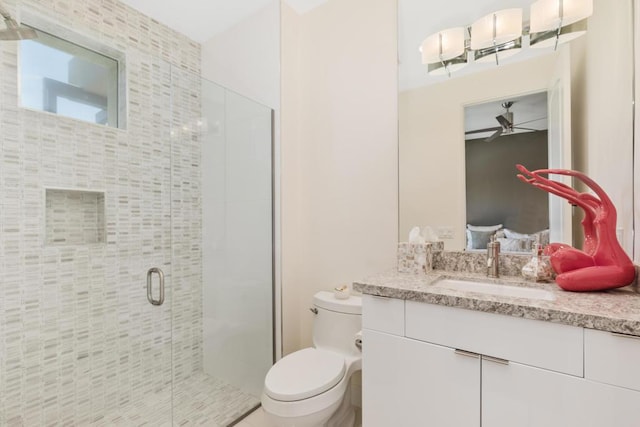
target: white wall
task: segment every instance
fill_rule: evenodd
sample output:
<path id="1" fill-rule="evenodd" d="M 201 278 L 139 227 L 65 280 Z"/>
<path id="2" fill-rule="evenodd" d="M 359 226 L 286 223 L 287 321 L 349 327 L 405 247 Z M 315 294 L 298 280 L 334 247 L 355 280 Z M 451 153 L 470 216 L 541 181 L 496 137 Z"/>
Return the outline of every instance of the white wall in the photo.
<path id="1" fill-rule="evenodd" d="M 618 228 L 622 230 L 622 245 L 630 255 L 633 249 L 633 107 L 633 53 L 632 25 L 633 21 L 631 1 L 595 0 L 594 13 L 589 22 L 589 30 L 586 36 L 575 42 L 583 49 L 581 54 L 572 55 L 574 74 L 572 78 L 572 125 L 574 146 L 579 147 L 574 158 L 576 168 L 583 171 L 603 187 L 613 201 L 618 213 Z"/>
<path id="2" fill-rule="evenodd" d="M 635 203 L 633 207 L 633 216 L 634 224 L 640 224 L 640 167 L 635 167 L 633 173 L 633 183 L 634 199 Z M 634 31 L 635 38 L 634 42 L 635 52 L 635 81 L 640 83 L 640 31 Z M 636 264 L 640 262 L 640 230 L 635 233 L 634 250 L 634 260 Z M 636 29 L 640 27 L 640 0 L 634 0 L 634 24 Z M 640 109 L 635 108 L 635 135 L 640 135 Z M 640 150 L 634 149 L 634 165 L 640 165 Z M 640 85 L 636 84 L 635 89 L 634 99 L 640 99 Z"/>
<path id="3" fill-rule="evenodd" d="M 274 109 L 278 109 L 280 96 L 280 1 L 272 0 L 267 6 L 246 18 L 227 30 L 218 34 L 202 44 L 202 76 L 205 78 Z"/>
<path id="4" fill-rule="evenodd" d="M 311 344 L 312 315 L 308 310 L 315 292 L 394 267 L 397 238 L 397 94 L 396 0 L 330 0 L 302 16 L 283 4 L 282 11 L 282 181 L 284 345 L 285 354 Z"/>
<path id="5" fill-rule="evenodd" d="M 451 226 L 454 230 L 454 239 L 445 240 L 445 249 L 460 250 L 465 246 L 464 230 L 466 221 L 465 196 L 464 106 L 524 94 L 545 91 L 552 74 L 557 55 L 552 53 L 532 61 L 519 62 L 467 76 L 452 79 L 443 83 L 401 92 L 399 96 L 400 146 L 400 201 L 401 205 L 400 228 L 400 239 L 405 240 L 411 227 L 427 225 L 434 226 Z"/>
<path id="6" fill-rule="evenodd" d="M 271 112 L 269 108 L 208 82 L 203 82 L 202 87 L 202 164 L 202 262 L 203 364 L 204 372 L 235 386 L 257 397 L 261 394 L 265 376 L 272 364 L 273 347 L 272 266 Z"/>
<path id="7" fill-rule="evenodd" d="M 223 32 L 216 35 L 202 44 L 202 77 L 260 103 L 274 110 L 273 144 L 274 148 L 274 215 L 275 272 L 275 308 L 277 314 L 281 311 L 280 256 L 281 215 L 280 206 L 280 45 L 280 0 L 271 0 L 268 5 Z M 276 344 L 276 357 L 280 356 L 282 347 L 281 338 L 281 316 L 275 317 Z"/>

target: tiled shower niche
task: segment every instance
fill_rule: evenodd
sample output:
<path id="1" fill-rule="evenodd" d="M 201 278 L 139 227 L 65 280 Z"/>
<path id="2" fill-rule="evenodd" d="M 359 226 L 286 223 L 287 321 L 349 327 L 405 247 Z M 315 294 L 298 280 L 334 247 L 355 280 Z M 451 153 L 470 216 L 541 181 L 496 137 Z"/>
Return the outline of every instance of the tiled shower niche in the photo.
<path id="1" fill-rule="evenodd" d="M 78 190 L 56 189 L 48 188 L 45 192 L 45 199 L 46 245 L 72 245 L 99 244 L 105 242 L 105 194 L 101 192 Z"/>

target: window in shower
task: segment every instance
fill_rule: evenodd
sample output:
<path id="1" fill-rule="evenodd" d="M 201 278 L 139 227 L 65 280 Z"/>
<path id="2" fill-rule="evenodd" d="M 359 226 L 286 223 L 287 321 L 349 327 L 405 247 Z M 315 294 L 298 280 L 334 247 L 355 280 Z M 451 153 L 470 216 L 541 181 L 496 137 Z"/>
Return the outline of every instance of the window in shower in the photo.
<path id="1" fill-rule="evenodd" d="M 92 49 L 85 48 L 77 44 L 38 30 L 38 39 L 21 41 L 20 48 L 20 98 L 22 107 L 43 111 L 111 127 L 124 128 L 123 100 L 121 96 L 120 80 L 122 61 L 111 57 Z"/>

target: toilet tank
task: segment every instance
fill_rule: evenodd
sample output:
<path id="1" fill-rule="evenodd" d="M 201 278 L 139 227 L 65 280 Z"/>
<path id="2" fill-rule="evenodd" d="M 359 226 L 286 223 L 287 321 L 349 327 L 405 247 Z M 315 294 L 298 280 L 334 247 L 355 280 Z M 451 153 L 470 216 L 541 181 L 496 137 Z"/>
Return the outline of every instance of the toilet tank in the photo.
<path id="1" fill-rule="evenodd" d="M 350 296 L 346 299 L 339 299 L 335 298 L 333 292 L 322 291 L 314 294 L 314 306 L 317 310 L 314 320 L 313 327 L 313 343 L 316 348 L 334 351 L 348 355 L 360 355 L 360 351 L 355 345 L 355 334 L 360 331 L 362 327 L 361 316 L 362 305 L 360 296 Z"/>

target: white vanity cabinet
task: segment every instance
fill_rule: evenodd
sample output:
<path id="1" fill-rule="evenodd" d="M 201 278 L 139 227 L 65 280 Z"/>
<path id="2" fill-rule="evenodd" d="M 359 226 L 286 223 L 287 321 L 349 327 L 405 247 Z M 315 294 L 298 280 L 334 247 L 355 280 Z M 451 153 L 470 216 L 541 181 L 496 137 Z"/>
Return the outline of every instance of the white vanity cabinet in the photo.
<path id="1" fill-rule="evenodd" d="M 370 330 L 363 330 L 363 341 L 368 346 L 363 361 L 363 394 L 366 398 L 363 408 L 363 427 L 416 426 L 424 425 L 415 420 L 429 420 L 433 426 L 445 427 L 480 426 L 478 390 L 480 389 L 480 358 L 458 355 L 450 348 Z"/>
<path id="2" fill-rule="evenodd" d="M 614 337 L 608 332 L 586 330 L 579 327 L 418 302 L 379 298 L 365 295 L 363 301 L 363 426 L 368 427 L 384 426 L 527 427 L 640 427 L 640 380 L 640 339 Z M 616 360 L 630 364 L 625 375 Z"/>
<path id="3" fill-rule="evenodd" d="M 608 384 L 617 385 L 635 390 L 640 391 L 640 336 L 635 336 L 585 329 L 585 378 Z"/>
<path id="4" fill-rule="evenodd" d="M 481 389 L 482 407 L 482 427 L 489 427 L 636 427 L 640 426 L 640 393 L 623 388 L 586 380 L 582 378 L 511 362 L 505 365 L 495 363 L 482 358 L 482 385 Z"/>

